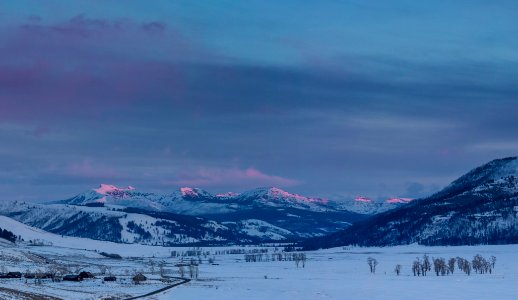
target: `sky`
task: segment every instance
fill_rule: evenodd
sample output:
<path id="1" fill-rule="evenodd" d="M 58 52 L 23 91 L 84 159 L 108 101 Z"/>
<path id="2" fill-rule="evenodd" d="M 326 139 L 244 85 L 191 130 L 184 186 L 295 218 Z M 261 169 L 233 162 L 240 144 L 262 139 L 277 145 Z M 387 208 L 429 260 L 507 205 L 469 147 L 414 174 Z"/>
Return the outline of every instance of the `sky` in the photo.
<path id="1" fill-rule="evenodd" d="M 462 174 L 492 159 L 518 155 L 518 1 L 410 1 L 290 1 L 124 1 L 0 1 L 0 199 L 38 201 L 64 199 L 104 183 L 135 187 L 140 190 L 167 193 L 184 186 L 199 187 L 215 193 L 274 186 L 299 194 L 335 199 L 404 197 L 419 198 L 437 191 Z"/>

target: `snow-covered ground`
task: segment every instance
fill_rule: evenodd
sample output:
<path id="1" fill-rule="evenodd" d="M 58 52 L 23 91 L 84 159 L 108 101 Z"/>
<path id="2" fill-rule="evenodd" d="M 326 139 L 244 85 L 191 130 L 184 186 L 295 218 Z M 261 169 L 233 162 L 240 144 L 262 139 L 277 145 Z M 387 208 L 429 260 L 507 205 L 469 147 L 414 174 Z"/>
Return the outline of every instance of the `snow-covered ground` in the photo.
<path id="1" fill-rule="evenodd" d="M 445 247 L 427 247 L 413 245 L 384 248 L 338 248 L 308 252 L 305 267 L 297 267 L 293 261 L 279 261 L 245 262 L 245 254 L 220 254 L 225 250 L 256 251 L 257 247 L 202 248 L 210 255 L 202 255 L 198 279 L 151 297 L 148 299 L 281 299 L 400 299 L 404 300 L 467 299 L 471 300 L 482 299 L 518 299 L 515 285 L 518 280 L 518 245 Z M 189 248 L 156 247 L 134 244 L 121 244 L 60 236 L 41 231 L 4 217 L 0 217 L 0 223 L 6 227 L 13 228 L 26 239 L 39 239 L 47 246 L 31 246 L 25 243 L 15 245 L 4 241 L 0 242 L 0 263 L 6 271 L 47 270 L 49 264 L 66 265 L 71 273 L 79 269 L 99 273 L 101 266 L 108 266 L 108 271 L 120 278 L 117 283 L 104 283 L 99 279 L 76 283 L 54 283 L 47 281 L 37 286 L 33 280 L 17 279 L 0 279 L 0 299 L 22 299 L 28 295 L 48 295 L 62 299 L 100 299 L 107 296 L 117 299 L 144 294 L 165 287 L 168 283 L 159 281 L 158 266 L 163 261 L 168 276 L 179 276 L 179 268 L 175 266 L 182 260 L 178 257 L 171 257 L 171 251 L 184 252 Z M 462 257 L 471 261 L 474 255 L 479 254 L 487 258 L 494 255 L 497 259 L 493 274 L 472 274 L 468 276 L 458 270 L 451 275 L 437 277 L 432 271 L 425 277 L 414 277 L 411 271 L 412 262 L 425 254 L 434 257 Z M 142 272 L 152 280 L 138 286 L 131 284 L 130 277 L 136 272 Z M 375 274 L 370 274 L 367 262 L 368 256 L 376 258 L 379 263 Z M 101 251 L 120 254 L 123 259 L 112 259 L 99 255 Z M 393 269 L 397 263 L 402 265 L 402 276 L 396 276 Z M 271 246 L 268 250 L 269 258 L 276 250 Z M 20 291 L 21 295 L 13 294 L 12 290 Z M 209 263 L 209 258 L 215 258 L 214 264 Z M 188 262 L 191 258 L 186 257 L 183 261 Z"/>
<path id="2" fill-rule="evenodd" d="M 308 259 L 305 268 L 296 268 L 294 261 L 280 262 L 267 262 L 245 263 L 240 256 L 219 258 L 220 265 L 202 269 L 200 280 L 177 288 L 169 293 L 162 295 L 159 299 L 289 299 L 337 299 L 370 300 L 375 299 L 428 300 L 445 299 L 468 300 L 485 299 L 513 300 L 518 299 L 518 291 L 515 286 L 518 281 L 518 263 L 517 259 L 518 245 L 501 246 L 445 247 L 404 246 L 387 248 L 354 248 L 347 250 L 338 248 L 307 253 Z M 414 277 L 411 271 L 411 265 L 417 256 L 421 257 L 426 253 L 431 257 L 463 257 L 471 260 L 475 254 L 479 253 L 485 257 L 496 256 L 497 260 L 493 274 L 472 274 L 468 276 L 458 270 L 451 275 L 437 277 L 432 271 L 425 277 Z M 370 256 L 380 261 L 375 274 L 370 274 L 366 260 Z M 402 274 L 397 277 L 394 271 L 395 264 L 402 264 Z"/>

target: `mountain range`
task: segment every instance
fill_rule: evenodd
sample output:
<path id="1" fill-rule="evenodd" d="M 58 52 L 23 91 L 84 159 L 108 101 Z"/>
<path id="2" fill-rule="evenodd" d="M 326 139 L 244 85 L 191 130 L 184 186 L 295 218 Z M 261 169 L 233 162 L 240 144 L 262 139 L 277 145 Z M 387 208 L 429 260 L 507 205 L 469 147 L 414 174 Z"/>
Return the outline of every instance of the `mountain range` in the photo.
<path id="1" fill-rule="evenodd" d="M 292 242 L 311 237 L 326 235 L 346 228 L 353 223 L 367 218 L 370 214 L 398 207 L 407 203 L 398 201 L 377 201 L 352 199 L 348 203 L 308 197 L 290 193 L 278 188 L 259 188 L 241 193 L 212 194 L 199 188 L 183 187 L 169 194 L 160 194 L 140 191 L 131 186 L 122 188 L 105 184 L 67 199 L 44 204 L 36 204 L 17 201 L 3 203 L 0 208 L 0 213 L 23 223 L 57 234 L 127 243 L 137 243 L 157 245 L 191 245 L 208 244 L 212 245 L 246 243 L 281 242 Z"/>
<path id="2" fill-rule="evenodd" d="M 376 215 L 358 222 L 346 229 L 327 236 L 310 239 L 304 242 L 305 248 L 324 248 L 347 245 L 374 246 L 386 246 L 416 243 L 426 245 L 464 245 L 487 244 L 503 244 L 518 243 L 518 157 L 509 157 L 501 159 L 497 159 L 472 170 L 454 181 L 444 189 L 429 197 L 415 200 L 405 206 Z"/>
<path id="3" fill-rule="evenodd" d="M 336 201 L 293 194 L 277 188 L 260 188 L 240 193 L 213 194 L 201 189 L 184 187 L 165 195 L 140 191 L 132 187 L 121 188 L 105 184 L 67 199 L 45 204 L 39 204 L 17 201 L 0 202 L 0 213 L 25 224 L 57 234 L 126 243 L 135 243 L 170 246 L 177 245 L 210 245 L 253 244 L 271 242 L 298 242 L 307 249 L 324 248 L 347 245 L 374 246 L 386 246 L 417 243 L 427 245 L 458 245 L 518 243 L 518 157 L 510 157 L 492 161 L 468 172 L 437 193 L 423 199 L 393 198 L 379 202 L 362 196 L 346 201 Z M 16 229 L 4 228 L 16 234 Z"/>

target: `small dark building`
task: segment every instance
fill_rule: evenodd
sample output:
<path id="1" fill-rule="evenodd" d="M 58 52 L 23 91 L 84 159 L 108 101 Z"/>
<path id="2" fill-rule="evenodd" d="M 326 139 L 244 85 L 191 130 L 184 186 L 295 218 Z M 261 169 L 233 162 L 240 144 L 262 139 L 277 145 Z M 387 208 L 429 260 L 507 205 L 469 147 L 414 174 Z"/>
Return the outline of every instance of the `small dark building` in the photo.
<path id="1" fill-rule="evenodd" d="M 114 282 L 118 279 L 114 276 L 107 276 L 106 278 L 105 276 L 103 280 L 106 281 Z"/>
<path id="2" fill-rule="evenodd" d="M 82 281 L 82 278 L 78 275 L 66 275 L 63 277 L 63 281 L 71 281 L 78 282 Z"/>
<path id="3" fill-rule="evenodd" d="M 2 273 L 0 273 L 0 279 L 9 278 L 7 275 L 8 274 Z"/>
<path id="4" fill-rule="evenodd" d="M 22 273 L 20 272 L 8 272 L 7 274 L 7 278 L 22 278 Z"/>
<path id="5" fill-rule="evenodd" d="M 95 278 L 95 277 L 92 273 L 84 271 L 82 272 L 80 272 L 78 276 L 82 279 L 80 280 L 89 279 Z"/>
<path id="6" fill-rule="evenodd" d="M 137 274 L 133 277 L 133 281 L 135 284 L 139 284 L 139 283 L 147 280 L 147 277 L 142 274 L 143 273 L 139 273 Z"/>

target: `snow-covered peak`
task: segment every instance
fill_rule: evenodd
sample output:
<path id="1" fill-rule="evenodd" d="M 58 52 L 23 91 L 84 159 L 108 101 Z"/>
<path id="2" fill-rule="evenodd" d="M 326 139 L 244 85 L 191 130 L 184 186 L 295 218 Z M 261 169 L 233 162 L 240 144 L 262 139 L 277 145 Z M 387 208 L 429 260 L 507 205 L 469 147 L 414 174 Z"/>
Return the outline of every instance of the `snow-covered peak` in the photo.
<path id="1" fill-rule="evenodd" d="M 141 192 L 136 191 L 133 187 L 121 188 L 113 185 L 105 184 L 101 184 L 99 188 L 86 191 L 72 198 L 60 202 L 75 205 L 83 205 L 101 202 L 107 205 L 117 205 L 147 209 L 158 210 L 166 210 L 171 212 L 180 213 L 196 214 L 202 211 L 234 211 L 239 208 L 244 209 L 248 209 L 259 206 L 264 207 L 293 208 L 316 211 L 329 210 L 333 209 L 328 203 L 328 199 L 312 198 L 287 192 L 279 188 L 260 188 L 244 192 L 240 194 L 234 193 L 227 193 L 214 195 L 202 189 L 189 187 L 182 187 L 171 194 L 160 194 Z"/>
<path id="2" fill-rule="evenodd" d="M 360 202 L 368 203 L 372 202 L 372 199 L 371 199 L 367 197 L 361 196 L 359 196 L 354 199 L 354 200 Z"/>
<path id="3" fill-rule="evenodd" d="M 408 203 L 414 199 L 410 198 L 393 197 L 385 200 L 381 199 L 374 199 L 364 196 L 358 196 L 354 198 L 348 198 L 337 201 L 335 203 L 336 208 L 342 210 L 346 210 L 362 214 L 366 214 L 371 215 L 387 211 Z"/>
<path id="4" fill-rule="evenodd" d="M 179 189 L 181 190 L 180 191 L 181 197 L 194 198 L 213 198 L 214 196 L 208 192 L 204 190 L 199 188 L 183 187 Z"/>
<path id="5" fill-rule="evenodd" d="M 268 190 L 268 195 L 274 198 L 281 198 L 298 201 L 305 202 L 311 202 L 326 203 L 328 199 L 314 198 L 306 197 L 298 194 L 290 193 L 279 188 L 273 187 Z"/>
<path id="6" fill-rule="evenodd" d="M 131 186 L 129 186 L 125 188 L 120 188 L 113 185 L 105 184 L 101 184 L 98 189 L 94 189 L 94 191 L 100 194 L 105 195 L 110 194 L 108 193 L 121 192 L 135 190 L 135 188 Z"/>
<path id="7" fill-rule="evenodd" d="M 180 188 L 181 195 L 185 197 L 186 196 L 194 197 L 198 196 L 197 191 L 196 193 L 195 189 L 188 187 L 184 187 Z"/>
<path id="8" fill-rule="evenodd" d="M 327 199 L 313 198 L 287 192 L 279 188 L 273 187 L 267 188 L 259 188 L 244 192 L 235 198 L 241 203 L 253 203 L 252 205 L 281 208 L 290 208 L 307 210 L 320 212 L 334 210 L 329 204 Z"/>
<path id="9" fill-rule="evenodd" d="M 240 195 L 239 193 L 232 192 L 228 192 L 226 193 L 222 193 L 214 195 L 219 198 L 229 198 L 236 197 Z"/>
<path id="10" fill-rule="evenodd" d="M 387 203 L 408 203 L 415 199 L 411 198 L 402 198 L 392 197 L 394 198 L 390 198 L 385 201 Z"/>
<path id="11" fill-rule="evenodd" d="M 242 193 L 241 196 L 248 198 L 252 197 L 261 198 L 267 200 L 286 201 L 290 202 L 311 203 L 320 203 L 324 204 L 328 202 L 328 199 L 306 197 L 298 194 L 290 193 L 279 188 L 275 187 L 271 187 L 267 188 L 259 188 Z"/>

